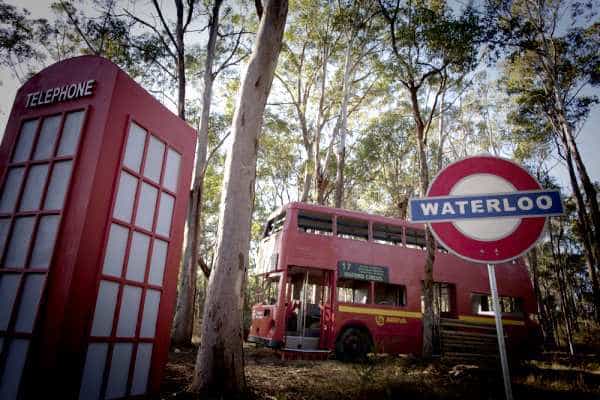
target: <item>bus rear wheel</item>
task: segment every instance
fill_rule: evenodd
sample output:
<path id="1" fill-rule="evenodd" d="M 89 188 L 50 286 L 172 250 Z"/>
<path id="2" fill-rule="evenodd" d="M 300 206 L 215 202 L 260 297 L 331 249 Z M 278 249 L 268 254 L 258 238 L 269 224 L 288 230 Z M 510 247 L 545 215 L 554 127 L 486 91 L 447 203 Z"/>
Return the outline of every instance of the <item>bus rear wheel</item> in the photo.
<path id="1" fill-rule="evenodd" d="M 371 348 L 370 339 L 367 333 L 360 329 L 356 328 L 348 328 L 340 335 L 336 343 L 336 358 L 341 361 L 345 362 L 364 361 L 367 359 L 367 355 Z"/>

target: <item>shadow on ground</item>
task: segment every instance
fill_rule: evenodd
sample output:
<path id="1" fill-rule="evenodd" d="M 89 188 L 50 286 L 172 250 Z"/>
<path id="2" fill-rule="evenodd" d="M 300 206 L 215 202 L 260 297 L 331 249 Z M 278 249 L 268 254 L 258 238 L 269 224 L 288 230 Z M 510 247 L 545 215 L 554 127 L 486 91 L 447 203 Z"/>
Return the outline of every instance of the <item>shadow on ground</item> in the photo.
<path id="1" fill-rule="evenodd" d="M 500 371 L 473 365 L 448 365 L 438 361 L 426 363 L 408 356 L 372 356 L 370 362 L 362 364 L 346 364 L 335 360 L 319 361 L 281 361 L 273 350 L 245 346 L 246 374 L 251 399 L 284 400 L 348 400 L 407 399 L 426 400 L 473 399 L 499 400 L 504 398 Z M 600 358 L 596 355 L 583 356 L 578 359 L 571 359 L 555 354 L 547 354 L 536 359 L 524 362 L 512 369 L 514 399 L 537 400 L 552 400 L 556 399 L 581 400 L 600 400 Z M 192 377 L 196 348 L 172 351 L 166 370 L 160 395 L 160 399 L 191 399 L 195 397 L 186 391 Z"/>

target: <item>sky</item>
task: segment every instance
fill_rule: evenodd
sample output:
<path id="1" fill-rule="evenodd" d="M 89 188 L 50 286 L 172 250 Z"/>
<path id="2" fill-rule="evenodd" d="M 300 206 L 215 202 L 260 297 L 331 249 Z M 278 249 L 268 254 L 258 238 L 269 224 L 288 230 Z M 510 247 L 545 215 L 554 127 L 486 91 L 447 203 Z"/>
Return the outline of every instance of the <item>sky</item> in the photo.
<path id="1" fill-rule="evenodd" d="M 592 111 L 586 123 L 578 136 L 577 140 L 582 157 L 592 179 L 596 181 L 600 181 L 600 106 L 596 106 Z M 4 130 L 7 122 L 14 97 L 20 85 L 20 84 L 10 73 L 6 68 L 0 67 L 0 93 L 2 94 L 0 98 L 0 129 L 1 135 L 4 135 Z M 50 5 L 54 0 L 47 1 L 43 0 L 6 0 L 7 3 L 28 9 L 31 13 L 31 17 L 52 19 L 52 14 L 50 11 Z M 551 169 L 551 173 L 563 187 L 570 188 L 567 170 L 556 156 L 553 162 L 549 163 Z M 589 89 L 587 94 L 595 94 L 600 97 L 600 89 Z M 173 104 L 164 104 L 172 110 L 174 110 Z"/>

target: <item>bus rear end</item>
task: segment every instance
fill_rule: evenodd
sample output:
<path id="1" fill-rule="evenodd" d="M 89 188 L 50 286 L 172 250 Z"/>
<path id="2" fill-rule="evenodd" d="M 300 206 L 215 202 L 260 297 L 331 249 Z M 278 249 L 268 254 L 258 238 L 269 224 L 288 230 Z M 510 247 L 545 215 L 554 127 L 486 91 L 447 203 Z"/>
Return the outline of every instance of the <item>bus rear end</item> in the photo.
<path id="1" fill-rule="evenodd" d="M 259 245 L 255 274 L 258 281 L 257 302 L 252 308 L 251 319 L 251 324 L 247 340 L 251 342 L 265 345 L 271 347 L 280 347 L 283 342 L 283 329 L 278 329 L 278 316 L 285 311 L 284 301 L 280 297 L 283 272 L 278 271 L 279 257 L 285 221 L 285 212 L 278 212 L 274 217 L 270 218 L 265 228 L 262 239 Z"/>

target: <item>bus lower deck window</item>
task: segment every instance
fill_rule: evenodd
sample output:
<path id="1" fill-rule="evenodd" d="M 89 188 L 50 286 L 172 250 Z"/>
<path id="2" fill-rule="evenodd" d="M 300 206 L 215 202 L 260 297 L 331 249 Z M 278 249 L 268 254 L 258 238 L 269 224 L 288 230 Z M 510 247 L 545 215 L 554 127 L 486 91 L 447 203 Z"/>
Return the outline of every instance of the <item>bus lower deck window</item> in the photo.
<path id="1" fill-rule="evenodd" d="M 485 294 L 473 294 L 472 296 L 473 312 L 481 314 L 492 313 L 494 310 L 492 296 Z M 499 301 L 502 314 L 503 313 L 523 313 L 522 299 L 514 297 L 504 296 L 500 296 Z"/>
<path id="2" fill-rule="evenodd" d="M 406 291 L 404 286 L 384 283 L 375 282 L 375 304 L 381 305 L 400 306 L 404 306 L 406 303 Z"/>
<path id="3" fill-rule="evenodd" d="M 338 280 L 337 285 L 337 292 L 338 302 L 361 304 L 371 304 L 370 293 L 370 282 L 350 279 L 344 279 L 342 280 Z"/>

